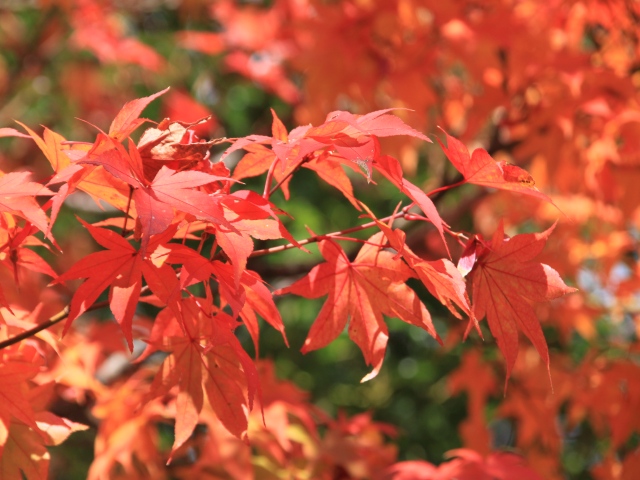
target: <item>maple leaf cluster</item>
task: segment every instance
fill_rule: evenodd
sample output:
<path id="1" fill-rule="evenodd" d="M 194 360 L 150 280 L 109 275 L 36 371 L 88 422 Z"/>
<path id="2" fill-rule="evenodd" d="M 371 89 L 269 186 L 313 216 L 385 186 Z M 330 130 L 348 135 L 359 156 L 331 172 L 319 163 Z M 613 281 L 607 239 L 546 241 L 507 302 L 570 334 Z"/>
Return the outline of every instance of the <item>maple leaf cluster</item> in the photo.
<path id="1" fill-rule="evenodd" d="M 558 479 L 578 473 L 604 480 L 634 478 L 638 467 L 637 378 L 640 194 L 638 183 L 640 12 L 637 2 L 596 0 L 492 2 L 416 0 L 235 2 L 231 0 L 175 2 L 159 8 L 108 0 L 51 0 L 37 4 L 12 2 L 0 14 L 0 141 L 9 148 L 0 152 L 0 263 L 1 365 L 38 366 L 6 388 L 12 403 L 30 405 L 20 417 L 10 406 L 3 425 L 7 451 L 31 450 L 32 455 L 6 465 L 4 476 L 43 474 L 49 455 L 45 450 L 82 426 L 65 421 L 61 401 L 92 406 L 90 418 L 69 418 L 100 429 L 93 476 L 191 476 L 194 452 L 205 451 L 213 460 L 223 444 L 228 445 L 225 474 L 204 463 L 196 475 L 258 476 L 275 471 L 295 477 L 368 477 L 372 471 L 426 478 L 527 476 L 509 468 L 520 460 L 494 451 L 497 447 L 517 448 L 543 478 Z M 461 363 L 448 376 L 448 394 L 434 384 L 429 396 L 466 394 L 467 417 L 458 428 L 465 451 L 439 468 L 420 462 L 388 470 L 397 457 L 383 440 L 391 432 L 374 422 L 351 438 L 353 448 L 329 448 L 339 427 L 303 402 L 314 417 L 276 431 L 264 405 L 268 381 L 245 352 L 261 353 L 260 321 L 271 324 L 287 345 L 300 346 L 273 293 L 324 301 L 302 347 L 307 353 L 348 336 L 362 352 L 371 380 L 402 352 L 400 330 L 430 336 L 443 343 L 431 365 L 448 372 L 443 356 L 464 347 Z M 296 195 L 298 182 L 313 176 L 339 191 L 364 219 L 339 232 L 303 233 Z M 316 266 L 299 263 L 278 271 L 253 258 L 295 249 L 316 251 L 323 257 Z M 140 133 L 142 109 L 161 94 L 163 121 Z M 385 197 L 395 187 L 410 203 L 380 213 L 368 194 Z M 275 115 L 268 136 L 269 106 L 301 126 L 289 132 Z M 361 465 L 352 459 L 371 437 L 378 448 Z M 441 152 L 419 150 L 439 124 Z M 142 90 L 158 91 L 169 83 L 177 87 L 119 107 Z M 468 344 L 492 335 L 504 360 L 487 348 Z M 559 278 L 572 278 L 583 293 L 546 303 L 570 291 Z M 135 358 L 144 350 L 140 362 L 105 373 L 118 358 Z M 254 424 L 264 411 L 266 422 L 259 454 Z M 92 138 L 77 117 L 109 129 Z M 415 432 L 431 421 L 425 407 L 410 428 Z M 409 454 L 444 452 L 444 439 Z M 217 160 L 223 135 L 240 137 Z M 214 387 L 223 384 L 233 400 L 228 409 Z M 429 180 L 415 185 L 404 177 L 426 170 Z M 46 128 L 38 134 L 26 125 L 46 124 L 77 143 Z M 79 206 L 81 221 L 69 217 L 70 205 Z M 441 311 L 463 321 L 443 322 Z M 55 428 L 65 433 L 58 440 L 48 435 Z M 394 332 L 393 316 L 406 323 Z M 443 419 L 457 399 L 442 407 Z M 344 421 L 366 425 L 361 416 Z M 43 424 L 41 415 L 58 414 Z"/>
<path id="2" fill-rule="evenodd" d="M 385 317 L 397 318 L 440 339 L 424 302 L 406 281 L 416 279 L 455 316 L 480 332 L 479 322 L 485 316 L 507 360 L 507 380 L 518 353 L 518 329 L 531 340 L 548 366 L 549 358 L 540 326 L 527 300 L 548 301 L 571 291 L 552 268 L 534 261 L 551 233 L 518 235 L 510 239 L 499 229 L 489 243 L 478 236 L 470 239 L 457 267 L 449 258 L 425 261 L 408 248 L 404 232 L 391 225 L 396 218 L 431 224 L 441 238 L 461 239 L 441 218 L 429 194 L 405 179 L 397 160 L 380 152 L 379 137 L 402 135 L 430 140 L 385 109 L 361 116 L 343 112 L 330 113 L 323 125 L 299 127 L 289 132 L 273 112 L 272 136 L 251 135 L 241 139 L 204 141 L 192 131 L 196 125 L 166 119 L 144 132 L 136 144 L 128 137 L 147 120 L 139 117 L 146 106 L 169 89 L 124 104 L 106 132 L 100 131 L 92 143 L 70 142 L 46 128 L 41 136 L 23 124 L 26 134 L 5 127 L 0 134 L 33 140 L 50 163 L 52 174 L 43 182 L 32 181 L 29 172 L 9 172 L 0 177 L 3 246 L 2 261 L 14 283 L 0 291 L 2 336 L 2 471 L 11 476 L 20 471 L 34 479 L 48 468 L 44 445 L 61 442 L 70 433 L 86 427 L 47 412 L 43 392 L 60 386 L 68 399 L 96 396 L 95 416 L 101 420 L 91 478 L 110 478 L 119 467 L 133 473 L 136 461 L 150 462 L 148 473 L 181 458 L 194 442 L 232 442 L 231 451 L 242 451 L 246 442 L 265 449 L 281 469 L 294 466 L 277 458 L 293 448 L 287 424 L 292 413 L 316 450 L 329 452 L 305 458 L 305 467 L 321 478 L 330 470 L 323 455 L 331 456 L 335 466 L 363 479 L 393 464 L 396 451 L 385 442 L 384 429 L 365 416 L 334 422 L 314 411 L 295 394 L 274 385 L 273 374 L 261 373 L 235 334 L 243 324 L 259 353 L 259 317 L 288 338 L 273 295 L 293 294 L 308 298 L 328 297 L 304 343 L 302 353 L 325 347 L 346 329 L 372 370 L 362 381 L 373 379 L 382 367 L 389 335 Z M 269 200 L 278 189 L 289 199 L 289 183 L 304 166 L 339 190 L 369 221 L 346 230 L 295 240 L 283 225 L 282 211 Z M 81 218 L 77 220 L 100 248 L 81 257 L 60 275 L 30 246 L 53 252 L 60 248 L 51 232 L 65 200 L 78 191 L 121 212 L 117 216 L 92 224 Z M 102 326 L 89 324 L 91 343 L 82 345 L 72 327 L 83 314 L 108 306 L 130 352 L 141 339 L 147 345 L 135 362 L 140 366 L 118 389 L 107 389 L 91 378 L 105 351 L 90 354 L 91 345 L 99 346 Z M 509 170 L 478 149 L 470 157 L 462 143 L 447 135 L 446 154 L 469 182 L 523 193 L 547 200 L 523 171 Z M 248 265 L 249 258 L 306 246 L 316 242 L 324 261 L 291 285 L 274 291 Z M 360 175 L 370 182 L 380 173 L 411 200 L 383 221 L 354 197 L 351 178 Z M 170 420 L 174 425 L 173 443 L 167 457 L 156 450 L 152 433 L 156 424 Z M 213 144 L 232 141 L 221 159 L 240 149 L 247 151 L 232 173 L 222 161 L 211 162 L 209 150 Z M 379 435 L 364 466 L 351 465 L 362 453 L 358 435 Z M 31 315 L 20 291 L 27 279 L 30 288 L 42 288 Z M 267 174 L 263 194 L 244 189 L 240 179 Z M 152 322 L 140 316 L 141 301 L 160 309 Z M 281 240 L 289 243 L 256 251 L 254 240 Z M 64 284 L 72 289 L 70 304 L 46 319 L 46 315 L 64 302 Z M 10 453 L 28 443 L 38 457 L 23 457 Z M 339 242 L 362 244 L 354 260 Z M 365 240 L 348 235 L 369 228 L 380 230 Z M 317 421 L 329 422 L 330 430 L 321 440 L 316 429 Z M 216 439 L 198 440 L 198 428 L 204 424 Z M 48 372 L 42 365 L 59 355 L 58 366 Z M 251 415 L 264 416 L 263 426 L 250 426 Z M 189 475 L 207 466 L 198 461 L 190 466 Z M 64 321 L 59 340 L 50 328 Z M 105 350 L 124 351 L 116 342 Z M 235 469 L 249 468 L 236 458 Z"/>

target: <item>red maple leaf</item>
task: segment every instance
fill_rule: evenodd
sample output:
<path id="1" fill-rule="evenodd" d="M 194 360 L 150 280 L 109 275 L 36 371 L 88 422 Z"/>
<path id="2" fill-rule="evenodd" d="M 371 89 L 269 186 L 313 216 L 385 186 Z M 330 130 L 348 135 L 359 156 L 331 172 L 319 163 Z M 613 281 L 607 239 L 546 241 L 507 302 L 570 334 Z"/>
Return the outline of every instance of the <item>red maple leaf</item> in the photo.
<path id="1" fill-rule="evenodd" d="M 244 322 L 252 338 L 257 354 L 258 350 L 258 327 L 256 314 L 260 315 L 263 319 L 281 333 L 286 344 L 288 345 L 281 316 L 273 301 L 272 295 L 258 274 L 250 270 L 243 270 L 238 282 L 235 276 L 236 270 L 234 266 L 217 260 L 209 260 L 190 248 L 180 244 L 168 244 L 167 248 L 169 253 L 166 258 L 167 263 L 181 265 L 180 276 L 180 284 L 182 288 L 201 282 L 209 283 L 212 276 L 217 282 L 221 300 L 230 306 L 234 317 L 239 315 Z"/>
<path id="2" fill-rule="evenodd" d="M 429 142 L 429 138 L 405 124 L 400 118 L 386 113 L 391 110 L 381 110 L 362 116 L 354 115 L 348 112 L 338 111 L 330 113 L 323 124 L 315 127 L 310 125 L 295 128 L 288 134 L 273 110 L 274 122 L 272 127 L 273 137 L 252 135 L 239 139 L 224 152 L 223 158 L 234 151 L 252 144 L 270 144 L 278 160 L 282 162 L 282 168 L 285 169 L 292 164 L 296 164 L 307 155 L 316 151 L 329 151 L 336 152 L 335 156 L 355 163 L 364 168 L 366 175 L 370 179 L 372 163 L 380 153 L 377 137 L 404 135 L 416 137 Z"/>
<path id="3" fill-rule="evenodd" d="M 58 190 L 51 199 L 51 220 L 49 224 L 49 230 L 54 223 L 62 205 L 66 198 L 78 189 L 88 193 L 97 201 L 101 199 L 122 210 L 126 208 L 129 191 L 128 187 L 125 183 L 113 178 L 99 166 L 84 166 L 76 163 L 72 163 L 71 159 L 85 156 L 91 145 L 82 143 L 69 144 L 65 138 L 45 127 L 42 138 L 24 124 L 17 122 L 26 130 L 48 160 L 55 174 L 46 185 L 60 184 Z"/>
<path id="4" fill-rule="evenodd" d="M 382 366 L 388 338 L 388 329 L 381 316 L 395 317 L 424 329 L 439 341 L 429 313 L 416 294 L 404 282 L 414 275 L 409 268 L 391 252 L 382 250 L 385 243 L 381 232 L 371 237 L 352 263 L 340 246 L 332 240 L 324 240 L 319 243 L 319 248 L 326 262 L 314 267 L 309 274 L 288 287 L 275 291 L 276 295 L 292 293 L 308 298 L 328 297 L 310 331 L 302 349 L 303 353 L 324 347 L 337 338 L 349 320 L 349 335 L 362 351 L 367 364 L 373 366 L 373 371 L 364 377 L 363 382 L 376 376 Z"/>
<path id="5" fill-rule="evenodd" d="M 542 480 L 541 476 L 527 465 L 524 459 L 518 455 L 508 452 L 493 452 L 485 458 L 475 451 L 468 449 L 456 449 L 447 452 L 446 456 L 455 458 L 436 467 L 427 461 L 408 461 L 396 463 L 387 470 L 390 477 L 399 480 L 509 480 L 513 479 L 526 480 Z"/>
<path id="6" fill-rule="evenodd" d="M 475 265 L 470 274 L 472 281 L 472 306 L 477 319 L 481 319 L 486 316 L 490 330 L 507 362 L 506 369 L 505 389 L 518 353 L 518 330 L 522 331 L 531 341 L 549 368 L 549 358 L 547 346 L 540 324 L 529 301 L 538 302 L 548 301 L 577 290 L 566 286 L 556 271 L 547 265 L 532 261 L 542 250 L 555 225 L 542 233 L 517 235 L 511 238 L 505 237 L 502 222 L 492 237 L 490 246 L 479 244 L 476 239 L 471 239 L 469 244 L 476 243 Z"/>
<path id="7" fill-rule="evenodd" d="M 435 205 L 424 191 L 404 178 L 400 162 L 396 159 L 386 155 L 382 155 L 377 158 L 374 164 L 375 168 L 381 173 L 401 191 L 413 200 L 425 214 L 428 219 L 438 231 L 447 251 L 448 247 L 444 235 L 444 229 L 445 225 Z"/>
<path id="8" fill-rule="evenodd" d="M 30 138 L 30 136 L 22 133 L 12 128 L 2 127 L 4 128 L 0 128 L 0 138 L 3 137 L 13 137 L 26 138 Z"/>
<path id="9" fill-rule="evenodd" d="M 32 235 L 38 230 L 32 225 L 28 225 L 22 228 L 16 227 L 5 230 L 0 229 L 0 263 L 13 272 L 15 283 L 19 286 L 18 266 L 37 272 L 43 273 L 55 279 L 57 275 L 45 260 L 34 251 L 25 247 L 28 245 L 33 246 L 46 246 L 45 244 Z M 0 300 L 2 297 L 2 291 L 0 287 Z"/>
<path id="10" fill-rule="evenodd" d="M 150 96 L 132 100 L 124 105 L 111 123 L 109 131 L 109 136 L 119 141 L 126 139 L 137 127 L 148 120 L 139 118 L 142 112 L 148 104 L 158 97 L 169 91 L 169 86 L 167 88 Z"/>
<path id="11" fill-rule="evenodd" d="M 199 138 L 198 133 L 202 131 L 202 127 L 212 124 L 212 116 L 205 114 L 192 122 L 172 121 L 167 117 L 155 127 L 146 129 L 139 141 L 137 147 L 141 157 L 146 178 L 153 178 L 163 165 L 175 170 L 180 171 L 190 169 L 206 171 L 215 168 L 209 161 L 211 146 L 221 141 L 219 139 L 207 141 Z M 180 112 L 174 112 L 181 118 Z"/>
<path id="12" fill-rule="evenodd" d="M 9 429 L 12 421 L 16 420 L 37 430 L 33 409 L 28 399 L 28 395 L 29 389 L 27 381 L 36 375 L 40 370 L 39 366 L 25 362 L 8 362 L 0 366 L 0 377 L 3 387 L 0 391 L 0 446 L 4 444 L 7 438 Z"/>
<path id="13" fill-rule="evenodd" d="M 209 402 L 220 420 L 230 432 L 240 438 L 246 439 L 248 420 L 248 411 L 252 409 L 254 397 L 260 394 L 257 370 L 232 331 L 240 324 L 224 313 L 215 309 L 206 299 L 191 297 L 180 300 L 180 317 L 175 316 L 173 310 L 165 309 L 157 317 L 143 358 L 157 350 L 170 352 L 154 379 L 148 399 L 168 393 L 174 386 L 178 385 L 175 437 L 172 453 L 188 439 L 196 426 L 203 406 L 205 391 Z"/>
<path id="14" fill-rule="evenodd" d="M 176 228 L 168 230 L 163 234 L 152 237 L 145 251 L 136 249 L 125 239 L 111 230 L 95 227 L 80 220 L 96 242 L 107 249 L 84 257 L 56 279 L 57 283 L 85 277 L 86 281 L 76 291 L 71 302 L 69 314 L 63 332 L 67 332 L 73 320 L 86 311 L 97 299 L 106 288 L 110 286 L 109 303 L 111 310 L 122 329 L 130 349 L 133 350 L 132 333 L 132 319 L 140 296 L 143 275 L 150 288 L 160 300 L 167 304 L 173 303 L 179 291 L 178 280 L 172 268 L 165 264 L 159 264 L 153 256 L 155 249 L 172 238 Z"/>
<path id="15" fill-rule="evenodd" d="M 399 117 L 387 113 L 397 109 L 391 108 L 372 112 L 365 115 L 355 115 L 349 112 L 341 111 L 332 112 L 327 115 L 327 121 L 341 121 L 346 123 L 350 126 L 342 130 L 348 134 L 352 134 L 360 135 L 365 134 L 380 137 L 385 137 L 401 135 L 413 136 L 430 143 L 432 142 L 427 136 L 405 124 Z"/>
<path id="16" fill-rule="evenodd" d="M 28 181 L 31 174 L 30 172 L 14 172 L 3 174 L 0 171 L 0 212 L 6 212 L 17 215 L 25 219 L 47 234 L 48 230 L 48 223 L 46 214 L 38 204 L 35 199 L 36 196 L 45 196 L 53 195 L 53 192 L 39 183 Z"/>
<path id="17" fill-rule="evenodd" d="M 197 171 L 186 171 L 178 172 L 164 166 L 157 172 L 154 179 L 150 181 L 145 177 L 142 159 L 135 145 L 130 144 L 130 152 L 127 152 L 123 145 L 111 139 L 103 134 L 99 134 L 93 148 L 78 162 L 95 165 L 101 165 L 112 175 L 130 185 L 134 190 L 132 197 L 134 202 L 144 237 L 161 233 L 167 229 L 174 219 L 174 209 L 194 215 L 198 219 L 219 223 L 226 223 L 218 197 L 196 189 L 201 186 L 220 181 L 234 181 L 228 178 Z"/>
<path id="18" fill-rule="evenodd" d="M 496 162 L 487 151 L 481 148 L 476 148 L 470 156 L 467 147 L 461 142 L 444 131 L 447 141 L 447 147 L 438 138 L 438 140 L 446 156 L 463 176 L 468 183 L 485 186 L 498 189 L 514 191 L 553 203 L 550 198 L 535 187 L 535 181 L 527 171 L 517 166 L 502 162 Z"/>
<path id="19" fill-rule="evenodd" d="M 421 189 L 404 178 L 400 163 L 392 157 L 381 155 L 378 137 L 384 137 L 402 135 L 411 136 L 430 142 L 428 137 L 407 125 L 399 118 L 388 113 L 392 109 L 387 109 L 360 116 L 341 111 L 331 112 L 324 123 L 316 127 L 308 126 L 295 128 L 288 135 L 282 123 L 273 111 L 272 137 L 256 135 L 241 138 L 225 151 L 223 157 L 240 148 L 245 148 L 249 153 L 243 158 L 234 172 L 234 178 L 238 179 L 263 174 L 275 160 L 281 162 L 281 168 L 274 171 L 276 179 L 301 163 L 305 167 L 317 172 L 320 177 L 341 191 L 350 202 L 359 210 L 359 206 L 355 200 L 351 183 L 348 177 L 340 167 L 340 163 L 352 168 L 358 165 L 363 169 L 366 177 L 370 181 L 373 167 L 377 170 L 417 204 L 436 228 L 444 241 L 444 224 L 433 202 Z M 262 144 L 271 144 L 272 150 L 265 149 Z M 283 190 L 287 199 L 288 195 L 285 183 Z M 355 168 L 358 173 L 364 173 Z"/>
<path id="20" fill-rule="evenodd" d="M 28 355 L 18 361 L 10 360 L 12 355 L 5 355 L 0 366 L 0 446 L 0 479 L 35 478 L 47 478 L 49 455 L 45 445 L 59 445 L 74 431 L 83 430 L 87 427 L 59 417 L 52 413 L 44 410 L 53 391 L 54 382 L 37 385 L 33 378 L 42 371 L 42 362 L 38 354 L 32 357 Z"/>
<path id="21" fill-rule="evenodd" d="M 456 306 L 469 316 L 471 321 L 475 322 L 471 309 L 464 279 L 454 264 L 445 258 L 432 261 L 425 260 L 417 256 L 406 244 L 406 233 L 400 229 L 393 229 L 389 226 L 375 219 L 372 212 L 363 203 L 364 207 L 374 220 L 385 235 L 391 247 L 397 251 L 432 295 L 448 308 L 451 313 L 458 318 L 462 318 Z"/>

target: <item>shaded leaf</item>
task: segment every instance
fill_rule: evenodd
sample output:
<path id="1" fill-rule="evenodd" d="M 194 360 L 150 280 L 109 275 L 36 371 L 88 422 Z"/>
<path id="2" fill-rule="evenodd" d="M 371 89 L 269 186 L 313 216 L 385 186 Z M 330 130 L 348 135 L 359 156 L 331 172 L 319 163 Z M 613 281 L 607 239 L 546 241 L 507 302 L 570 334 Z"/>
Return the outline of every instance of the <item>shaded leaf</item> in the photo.
<path id="1" fill-rule="evenodd" d="M 476 316 L 479 320 L 486 316 L 491 332 L 506 360 L 506 370 L 505 389 L 518 353 L 518 330 L 522 331 L 533 344 L 549 369 L 549 358 L 547 346 L 540 324 L 529 301 L 539 302 L 551 300 L 577 290 L 566 286 L 556 271 L 543 264 L 532 261 L 542 250 L 555 225 L 542 233 L 517 235 L 512 238 L 505 237 L 502 223 L 493 235 L 490 246 L 483 247 L 478 255 L 474 269 L 471 273 L 473 308 Z"/>

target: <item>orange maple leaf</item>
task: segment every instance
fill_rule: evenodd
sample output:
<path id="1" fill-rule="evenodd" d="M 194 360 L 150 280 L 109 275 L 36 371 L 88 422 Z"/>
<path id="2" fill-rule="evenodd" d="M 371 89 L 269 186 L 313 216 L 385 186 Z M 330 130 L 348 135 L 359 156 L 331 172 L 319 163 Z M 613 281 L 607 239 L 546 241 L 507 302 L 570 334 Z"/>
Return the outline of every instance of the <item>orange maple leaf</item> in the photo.
<path id="1" fill-rule="evenodd" d="M 550 198 L 535 187 L 535 181 L 527 171 L 517 166 L 502 162 L 496 162 L 487 151 L 481 148 L 475 149 L 470 156 L 467 147 L 461 142 L 444 131 L 447 141 L 447 147 L 438 139 L 445 154 L 458 171 L 462 174 L 466 182 L 498 189 L 513 191 L 541 199 L 553 203 Z"/>
<path id="2" fill-rule="evenodd" d="M 108 249 L 84 257 L 56 279 L 56 282 L 64 282 L 74 279 L 83 278 L 87 279 L 76 291 L 72 300 L 68 317 L 63 332 L 67 332 L 73 320 L 86 311 L 97 299 L 106 288 L 110 286 L 109 302 L 111 310 L 122 329 L 130 349 L 133 350 L 132 321 L 141 291 L 143 276 L 151 289 L 165 304 L 174 302 L 179 291 L 177 278 L 172 268 L 165 264 L 156 265 L 150 256 L 158 246 L 172 238 L 176 228 L 169 229 L 162 235 L 154 235 L 148 245 L 147 250 L 137 250 L 125 239 L 110 230 L 95 227 L 80 220 L 96 242 Z"/>
<path id="3" fill-rule="evenodd" d="M 363 382 L 375 377 L 381 368 L 388 339 L 388 329 L 382 318 L 383 314 L 390 317 L 395 317 L 424 329 L 440 342 L 429 313 L 414 291 L 407 286 L 404 282 L 414 274 L 403 262 L 392 253 L 381 249 L 385 243 L 383 233 L 379 232 L 370 238 L 352 263 L 338 244 L 330 240 L 324 240 L 319 243 L 319 248 L 326 262 L 314 267 L 309 274 L 288 287 L 278 290 L 274 294 L 292 293 L 308 298 L 328 297 L 310 331 L 302 349 L 304 353 L 326 346 L 340 335 L 349 319 L 349 335 L 362 351 L 367 364 L 373 366 L 373 370 L 363 378 Z"/>
<path id="4" fill-rule="evenodd" d="M 486 316 L 490 329 L 506 359 L 507 372 L 505 382 L 505 388 L 518 354 L 518 330 L 523 331 L 536 348 L 549 369 L 549 358 L 547 345 L 539 322 L 529 301 L 540 302 L 548 301 L 577 290 L 566 286 L 556 271 L 547 265 L 532 261 L 542 250 L 555 225 L 542 233 L 517 235 L 511 238 L 505 237 L 502 222 L 492 237 L 490 245 L 480 244 L 476 239 L 472 239 L 469 245 L 476 243 L 474 255 L 476 260 L 475 266 L 471 272 L 473 309 L 477 319 L 481 319 Z M 466 252 L 473 250 L 467 248 Z"/>
<path id="5" fill-rule="evenodd" d="M 30 172 L 14 172 L 3 174 L 0 171 L 0 212 L 6 212 L 17 215 L 25 219 L 47 234 L 51 238 L 48 232 L 48 225 L 47 216 L 35 200 L 36 196 L 45 196 L 53 195 L 53 192 L 39 183 L 29 181 Z"/>
<path id="6" fill-rule="evenodd" d="M 149 346 L 143 358 L 157 350 L 170 352 L 154 379 L 148 399 L 165 394 L 177 385 L 175 438 L 172 453 L 176 451 L 191 435 L 198 422 L 204 403 L 204 392 L 216 414 L 227 430 L 236 436 L 246 440 L 248 424 L 248 413 L 252 408 L 255 395 L 260 396 L 257 370 L 233 333 L 238 323 L 222 312 L 218 311 L 205 299 L 191 297 L 180 300 L 180 318 L 176 317 L 171 309 L 165 309 L 157 317 L 149 341 Z"/>

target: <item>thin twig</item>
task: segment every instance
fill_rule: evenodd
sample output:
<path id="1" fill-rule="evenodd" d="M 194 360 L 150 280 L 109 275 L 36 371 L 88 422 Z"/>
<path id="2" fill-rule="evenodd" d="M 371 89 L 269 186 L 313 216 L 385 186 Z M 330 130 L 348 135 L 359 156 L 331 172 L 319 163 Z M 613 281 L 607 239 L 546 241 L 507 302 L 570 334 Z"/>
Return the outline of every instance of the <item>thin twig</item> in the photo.
<path id="1" fill-rule="evenodd" d="M 15 336 L 0 342 L 0 350 L 15 344 L 23 340 L 35 335 L 41 331 L 59 323 L 68 317 L 70 309 L 70 305 L 67 305 L 65 308 L 45 321 L 28 330 L 26 330 Z M 109 305 L 109 301 L 103 301 L 94 304 L 87 308 L 85 312 L 93 311 Z M 140 296 L 150 290 L 147 284 L 140 289 Z"/>
<path id="2" fill-rule="evenodd" d="M 326 234 L 315 235 L 303 240 L 299 241 L 297 245 L 292 243 L 255 251 L 248 257 L 251 258 L 276 253 L 284 251 L 320 241 L 328 238 L 341 237 L 347 234 L 352 233 L 377 226 L 377 222 L 386 222 L 392 219 L 404 218 L 407 214 L 412 205 L 409 205 L 397 213 L 375 221 L 369 222 L 364 224 L 339 231 Z"/>
<path id="3" fill-rule="evenodd" d="M 15 344 L 36 334 L 68 318 L 70 308 L 68 304 L 65 308 L 45 321 L 32 328 L 12 337 L 0 342 L 0 350 Z M 95 310 L 108 305 L 108 301 L 104 301 L 95 304 L 88 308 L 87 311 Z"/>

